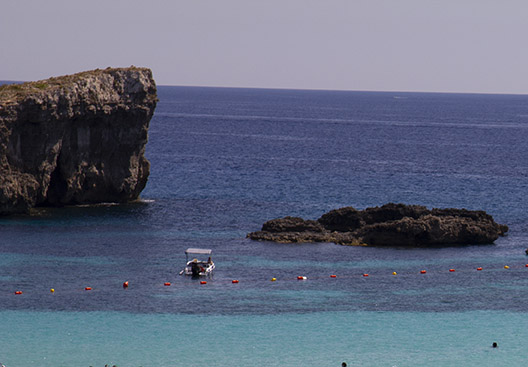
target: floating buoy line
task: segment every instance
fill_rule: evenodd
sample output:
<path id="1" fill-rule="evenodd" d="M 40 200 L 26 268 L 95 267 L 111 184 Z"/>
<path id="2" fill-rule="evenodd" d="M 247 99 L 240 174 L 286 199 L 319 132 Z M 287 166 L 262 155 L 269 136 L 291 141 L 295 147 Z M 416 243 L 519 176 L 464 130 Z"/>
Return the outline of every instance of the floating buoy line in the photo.
<path id="1" fill-rule="evenodd" d="M 329 279 L 352 279 L 361 277 L 366 278 L 370 277 L 370 273 L 359 273 L 351 275 L 350 274 L 342 275 L 332 274 L 325 276 L 310 277 L 303 275 L 298 275 L 296 278 L 292 277 L 287 277 L 280 279 L 273 277 L 269 279 L 272 282 L 297 280 L 301 281 Z M 434 276 L 436 274 L 449 272 L 450 273 L 467 273 L 475 270 L 479 272 L 487 270 L 500 270 L 500 269 L 489 267 L 485 268 L 480 266 L 472 269 L 459 271 L 453 268 L 450 268 L 444 271 L 438 270 L 430 272 L 425 269 L 420 270 L 415 273 L 408 272 L 401 275 L 395 271 L 390 274 L 394 277 L 399 276 L 407 276 L 415 274 L 420 275 Z M 524 268 L 528 268 L 528 264 L 524 264 L 523 266 L 514 266 L 504 265 L 503 269 L 508 270 L 512 270 Z M 121 284 L 124 290 L 129 289 L 129 281 L 125 281 Z M 244 283 L 238 279 L 229 280 L 229 283 L 235 284 Z M 12 292 L 16 295 L 23 295 L 24 291 L 19 290 Z M 209 281 L 205 280 L 200 280 L 199 285 L 207 285 Z M 169 282 L 159 283 L 166 287 L 173 285 Z M 92 287 L 89 286 L 84 287 L 84 291 L 92 291 Z M 220 281 L 216 281 L 213 283 L 227 283 L 227 280 L 222 280 Z M 385 276 L 383 274 L 375 274 L 373 278 Z M 49 292 L 53 294 L 57 291 L 53 288 L 51 288 Z M 247 280 L 248 283 L 256 279 Z"/>

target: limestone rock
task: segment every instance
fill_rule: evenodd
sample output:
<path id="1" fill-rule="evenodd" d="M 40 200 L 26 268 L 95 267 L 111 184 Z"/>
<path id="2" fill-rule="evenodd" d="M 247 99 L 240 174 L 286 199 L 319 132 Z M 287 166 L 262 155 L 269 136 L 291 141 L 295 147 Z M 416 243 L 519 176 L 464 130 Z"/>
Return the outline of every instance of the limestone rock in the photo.
<path id="1" fill-rule="evenodd" d="M 269 221 L 264 224 L 262 230 L 248 234 L 250 239 L 280 242 L 334 242 L 340 244 L 360 244 L 380 246 L 433 246 L 479 244 L 490 244 L 508 231 L 508 227 L 496 223 L 491 216 L 483 211 L 472 211 L 464 209 L 434 209 L 430 210 L 422 206 L 389 203 L 380 207 L 370 208 L 360 211 L 350 207 L 342 208 L 330 211 L 316 221 L 312 221 L 289 217 Z"/>
<path id="2" fill-rule="evenodd" d="M 144 156 L 149 124 L 157 102 L 156 87 L 150 69 L 131 67 L 90 71 L 36 82 L 0 86 L 0 214 L 27 213 L 34 206 L 57 206 L 106 202 L 125 202 L 137 199 L 147 182 L 151 163 Z"/>
<path id="3" fill-rule="evenodd" d="M 305 220 L 301 218 L 297 217 L 284 217 L 286 218 L 271 220 L 265 223 L 262 228 L 263 231 L 272 232 L 322 232 L 324 229 L 322 225 L 316 221 L 310 220 Z"/>

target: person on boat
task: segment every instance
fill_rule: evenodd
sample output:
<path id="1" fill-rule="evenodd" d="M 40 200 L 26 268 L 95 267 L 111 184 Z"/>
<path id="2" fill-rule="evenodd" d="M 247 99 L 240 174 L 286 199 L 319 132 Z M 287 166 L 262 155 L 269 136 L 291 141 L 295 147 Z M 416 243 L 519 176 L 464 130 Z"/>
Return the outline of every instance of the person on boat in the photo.
<path id="1" fill-rule="evenodd" d="M 203 268 L 200 266 L 199 265 L 197 261 L 193 261 L 191 264 L 191 271 L 193 276 L 197 276 Z"/>

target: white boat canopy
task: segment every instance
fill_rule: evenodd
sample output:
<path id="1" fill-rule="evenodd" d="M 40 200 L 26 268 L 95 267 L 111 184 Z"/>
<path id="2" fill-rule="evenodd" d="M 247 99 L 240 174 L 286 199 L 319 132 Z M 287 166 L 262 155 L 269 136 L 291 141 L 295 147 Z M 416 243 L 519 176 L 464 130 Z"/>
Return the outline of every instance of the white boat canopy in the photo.
<path id="1" fill-rule="evenodd" d="M 211 249 L 191 248 L 189 248 L 184 252 L 187 254 L 194 254 L 209 255 L 213 252 L 212 251 Z"/>

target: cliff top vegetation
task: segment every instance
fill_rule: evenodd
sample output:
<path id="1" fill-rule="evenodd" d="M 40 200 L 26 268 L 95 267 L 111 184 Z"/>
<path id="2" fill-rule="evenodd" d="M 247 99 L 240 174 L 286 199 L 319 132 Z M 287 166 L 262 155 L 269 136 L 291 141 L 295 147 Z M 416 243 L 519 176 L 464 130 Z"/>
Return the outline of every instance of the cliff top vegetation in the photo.
<path id="1" fill-rule="evenodd" d="M 126 68 L 114 68 L 98 69 L 80 72 L 75 74 L 55 77 L 51 77 L 47 79 L 36 81 L 32 81 L 21 83 L 15 83 L 0 85 L 0 105 L 13 103 L 22 100 L 29 95 L 45 91 L 49 92 L 49 91 L 68 87 L 87 77 L 100 75 L 106 73 L 114 72 L 120 70 L 143 70 L 143 68 L 133 66 Z"/>

